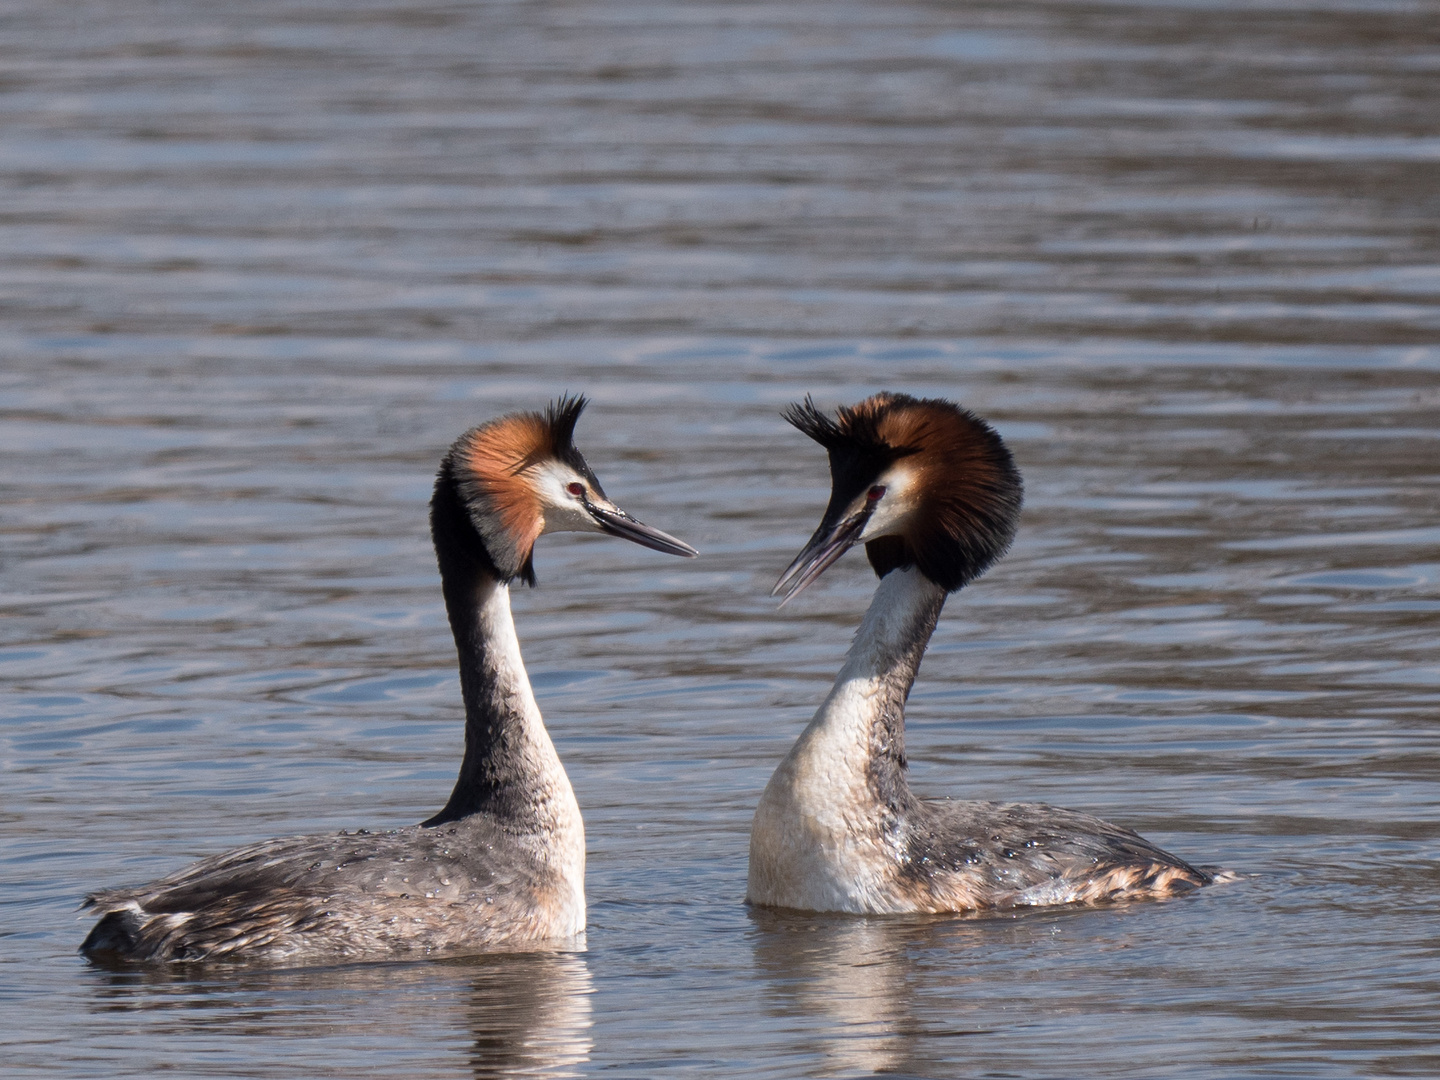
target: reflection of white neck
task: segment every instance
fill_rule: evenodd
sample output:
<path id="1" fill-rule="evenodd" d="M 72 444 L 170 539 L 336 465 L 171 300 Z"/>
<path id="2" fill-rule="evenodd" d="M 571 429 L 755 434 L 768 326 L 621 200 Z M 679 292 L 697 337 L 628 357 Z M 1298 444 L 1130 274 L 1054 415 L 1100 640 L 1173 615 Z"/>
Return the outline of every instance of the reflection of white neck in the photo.
<path id="1" fill-rule="evenodd" d="M 476 1077 L 579 1077 L 593 1052 L 593 980 L 584 956 L 572 952 L 492 954 L 484 965 L 473 967 L 474 990 L 470 1005 L 471 1026 L 474 1042 L 468 1054 Z"/>
<path id="2" fill-rule="evenodd" d="M 828 697 L 771 778 L 757 810 L 752 829 L 749 899 L 753 902 L 817 910 L 886 911 L 883 884 L 897 858 L 898 826 L 912 799 L 905 778 L 903 706 L 946 598 L 946 592 L 914 569 L 891 571 L 881 582 Z"/>

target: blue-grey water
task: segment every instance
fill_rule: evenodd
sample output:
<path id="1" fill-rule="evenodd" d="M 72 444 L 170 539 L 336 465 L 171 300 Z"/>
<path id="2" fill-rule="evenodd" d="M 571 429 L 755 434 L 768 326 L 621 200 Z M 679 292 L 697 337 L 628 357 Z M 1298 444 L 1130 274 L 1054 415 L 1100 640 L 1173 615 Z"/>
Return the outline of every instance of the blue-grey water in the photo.
<path id="1" fill-rule="evenodd" d="M 436 0 L 10 1 L 0 11 L 0 1072 L 15 1076 L 449 1077 L 554 1076 L 1291 1077 L 1436 1076 L 1440 1062 L 1440 6 L 1430 0 L 911 0 L 440 2 Z M 691 564 L 599 537 L 545 537 L 515 613 L 536 690 L 587 817 L 591 914 L 585 951 L 390 965 L 104 970 L 77 957 L 87 889 L 148 879 L 230 846 L 288 832 L 412 824 L 444 803 L 461 750 L 459 693 L 424 514 L 439 453 L 466 426 L 571 390 L 593 397 L 577 437 L 611 496 L 705 553 Z M 828 492 L 823 454 L 777 416 L 805 392 L 832 406 L 881 388 L 956 397 L 996 422 L 1025 472 L 1028 500 L 1018 544 L 988 577 L 951 600 L 911 700 L 908 749 L 924 792 L 1042 800 L 1096 812 L 1243 880 L 1172 902 L 983 919 L 861 919 L 763 913 L 742 906 L 749 816 L 770 771 L 823 696 L 874 581 L 857 553 L 781 612 L 767 590 L 817 522 Z"/>

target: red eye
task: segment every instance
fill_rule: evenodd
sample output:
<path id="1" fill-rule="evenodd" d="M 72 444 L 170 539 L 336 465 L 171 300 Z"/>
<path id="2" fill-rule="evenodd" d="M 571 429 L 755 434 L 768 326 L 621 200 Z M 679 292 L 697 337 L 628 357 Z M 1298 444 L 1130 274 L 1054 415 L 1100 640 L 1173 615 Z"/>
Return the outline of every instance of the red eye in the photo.
<path id="1" fill-rule="evenodd" d="M 577 482 L 568 483 L 566 490 L 572 495 L 578 497 L 584 496 L 586 492 L 585 486 Z"/>
<path id="2" fill-rule="evenodd" d="M 867 494 L 867 499 L 871 502 L 877 501 L 882 498 L 886 491 L 884 486 L 878 485 L 870 488 Z"/>

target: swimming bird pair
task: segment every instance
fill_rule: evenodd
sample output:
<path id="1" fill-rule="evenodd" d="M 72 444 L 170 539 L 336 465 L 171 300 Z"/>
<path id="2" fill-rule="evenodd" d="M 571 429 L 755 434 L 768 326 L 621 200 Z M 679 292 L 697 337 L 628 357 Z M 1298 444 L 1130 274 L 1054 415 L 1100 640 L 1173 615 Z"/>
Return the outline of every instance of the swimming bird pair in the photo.
<path id="1" fill-rule="evenodd" d="M 637 521 L 609 500 L 572 439 L 585 399 L 565 397 L 543 413 L 512 414 L 465 432 L 442 459 L 431 503 L 431 528 L 457 652 L 466 714 L 465 751 L 456 786 L 442 811 L 419 825 L 388 832 L 303 836 L 266 841 L 213 857 L 143 886 L 99 891 L 85 901 L 102 916 L 80 948 L 88 955 L 143 960 L 371 958 L 512 948 L 573 938 L 585 929 L 583 821 L 571 786 L 544 726 L 522 661 L 509 605 L 509 582 L 534 583 L 533 544 L 547 531 L 602 531 L 665 553 L 694 558 L 693 547 Z M 790 422 L 827 448 L 832 476 L 832 496 L 820 527 L 775 587 L 792 599 L 855 544 L 862 544 L 881 582 L 832 691 L 765 788 L 752 826 L 748 901 L 817 912 L 948 912 L 1168 895 L 1210 883 L 1211 877 L 1126 830 L 1087 815 L 1040 805 L 919 799 L 906 783 L 903 706 L 947 596 L 982 574 L 1009 547 L 1021 504 L 1021 479 L 1001 438 L 984 422 L 948 401 L 879 394 L 830 418 L 808 400 L 787 413 Z"/>

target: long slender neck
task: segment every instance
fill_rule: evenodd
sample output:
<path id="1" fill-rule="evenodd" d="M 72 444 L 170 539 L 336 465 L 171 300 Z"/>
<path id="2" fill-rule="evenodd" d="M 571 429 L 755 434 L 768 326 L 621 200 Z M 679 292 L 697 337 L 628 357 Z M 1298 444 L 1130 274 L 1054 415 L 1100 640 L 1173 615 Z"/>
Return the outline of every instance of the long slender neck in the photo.
<path id="1" fill-rule="evenodd" d="M 465 535 L 469 522 L 454 515 L 464 513 L 438 487 L 431 515 L 447 610 L 458 653 L 462 695 L 466 713 L 465 753 L 456 784 L 445 809 L 422 824 L 431 827 L 484 811 L 521 831 L 554 831 L 578 815 L 573 792 L 544 724 L 522 659 L 510 608 L 508 586 L 500 582 L 489 559 L 476 556 L 478 537 Z"/>
<path id="2" fill-rule="evenodd" d="M 829 761 L 829 767 L 853 771 L 874 799 L 896 811 L 902 811 L 911 798 L 905 774 L 907 766 L 904 744 L 904 706 L 948 593 L 914 568 L 893 570 L 881 580 L 830 693 L 795 747 L 797 751 L 820 754 Z"/>

